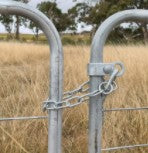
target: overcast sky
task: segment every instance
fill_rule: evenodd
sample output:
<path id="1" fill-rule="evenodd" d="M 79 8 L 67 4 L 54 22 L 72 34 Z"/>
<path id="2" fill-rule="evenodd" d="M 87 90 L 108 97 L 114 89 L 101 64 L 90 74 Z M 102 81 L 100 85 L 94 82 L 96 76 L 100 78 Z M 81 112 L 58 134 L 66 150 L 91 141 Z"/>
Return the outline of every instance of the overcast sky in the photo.
<path id="1" fill-rule="evenodd" d="M 71 0 L 57 0 L 57 4 L 59 8 L 61 8 L 63 12 L 65 12 L 70 8 L 74 6 L 76 4 Z M 29 5 L 35 8 L 36 8 L 37 4 L 42 2 L 45 1 L 50 1 L 48 0 L 31 0 L 29 3 Z M 21 34 L 22 33 L 32 33 L 32 30 L 22 27 L 20 29 Z M 6 32 L 4 26 L 0 24 L 0 33 L 5 33 Z M 85 0 L 78 0 L 78 2 L 82 2 Z"/>

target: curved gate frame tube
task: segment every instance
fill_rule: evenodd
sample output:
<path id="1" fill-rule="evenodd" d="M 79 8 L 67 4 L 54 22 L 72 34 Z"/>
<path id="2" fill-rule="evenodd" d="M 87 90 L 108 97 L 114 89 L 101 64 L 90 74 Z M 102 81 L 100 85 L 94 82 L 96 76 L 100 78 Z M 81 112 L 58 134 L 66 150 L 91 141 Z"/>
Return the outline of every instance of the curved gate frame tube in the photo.
<path id="1" fill-rule="evenodd" d="M 130 10 L 122 11 L 113 15 L 104 21 L 98 29 L 96 33 L 92 42 L 91 51 L 91 56 L 90 63 L 102 63 L 103 61 L 103 49 L 107 38 L 110 33 L 114 27 L 125 21 L 132 21 L 147 22 L 148 24 L 148 10 L 140 10 L 136 9 L 134 10 Z M 97 97 L 92 97 L 90 98 L 89 111 L 89 153 L 101 153 L 101 146 L 102 128 L 103 112 L 102 114 L 103 103 L 105 99 L 103 96 L 95 96 Z M 97 90 L 98 86 L 103 80 L 104 79 L 100 76 L 90 76 L 90 91 L 92 91 Z"/>
<path id="2" fill-rule="evenodd" d="M 50 47 L 50 53 L 51 51 L 50 58 L 50 99 L 58 102 L 62 100 L 62 92 L 63 72 L 63 53 L 61 40 L 59 35 L 55 27 L 51 21 L 42 13 L 36 9 L 33 8 L 25 4 L 18 2 L 10 0 L 1 0 L 0 3 L 0 12 L 1 14 L 12 15 L 17 15 L 29 18 L 30 19 L 36 23 L 42 29 L 46 36 L 48 40 Z M 61 110 L 54 110 L 48 112 L 49 116 L 48 115 L 49 125 L 49 130 L 50 136 L 48 133 L 48 152 L 53 153 L 60 153 L 61 151 L 61 139 L 62 119 L 62 114 Z"/>

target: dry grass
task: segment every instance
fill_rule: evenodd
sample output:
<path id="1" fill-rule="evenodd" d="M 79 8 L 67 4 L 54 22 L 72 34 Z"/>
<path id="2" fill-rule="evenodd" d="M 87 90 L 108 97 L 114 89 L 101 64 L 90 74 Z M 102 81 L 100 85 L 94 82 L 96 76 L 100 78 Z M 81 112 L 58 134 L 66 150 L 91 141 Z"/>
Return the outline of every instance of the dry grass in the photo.
<path id="1" fill-rule="evenodd" d="M 3 117 L 43 115 L 41 108 L 42 101 L 46 99 L 48 94 L 48 79 L 49 55 L 48 46 L 19 44 L 11 43 L 0 43 L 0 85 L 0 116 Z M 114 93 L 108 97 L 105 103 L 105 108 L 120 107 L 140 107 L 148 105 L 148 68 L 147 70 L 148 62 L 148 46 L 144 47 L 140 46 L 107 46 L 105 49 L 105 61 L 123 61 L 126 68 L 126 72 L 124 76 L 118 80 L 119 89 Z M 24 121 L 2 122 L 0 124 L 0 153 L 47 153 L 47 120 L 32 120 L 30 121 Z M 148 143 L 148 111 L 130 111 L 126 112 L 114 112 L 105 114 L 104 128 L 103 133 L 103 148 L 107 147 L 132 144 Z M 84 104 L 79 107 L 70 109 L 64 111 L 63 126 L 63 153 L 87 153 L 88 112 L 87 104 Z M 69 46 L 64 47 L 65 63 L 64 79 L 65 90 L 73 89 L 81 83 L 87 80 L 86 65 L 89 60 L 90 49 L 85 46 Z M 148 148 L 138 148 L 140 149 L 116 151 L 112 153 L 148 153 Z"/>

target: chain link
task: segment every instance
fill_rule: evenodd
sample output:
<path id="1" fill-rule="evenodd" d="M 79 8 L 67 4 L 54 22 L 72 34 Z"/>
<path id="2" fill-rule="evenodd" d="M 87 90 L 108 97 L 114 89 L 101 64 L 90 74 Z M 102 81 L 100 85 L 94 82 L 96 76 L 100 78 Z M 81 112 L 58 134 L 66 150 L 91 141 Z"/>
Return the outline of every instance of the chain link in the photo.
<path id="1" fill-rule="evenodd" d="M 63 98 L 62 102 L 56 102 L 48 99 L 48 100 L 44 102 L 44 104 L 43 109 L 46 110 L 46 109 L 49 110 L 61 109 L 66 108 L 71 108 L 81 104 L 82 103 L 88 100 L 89 100 L 90 97 L 96 96 L 101 94 L 105 94 L 105 95 L 109 94 L 115 90 L 117 89 L 117 84 L 114 82 L 111 83 L 113 84 L 110 84 L 108 89 L 104 90 L 105 86 L 109 82 L 104 82 L 99 85 L 99 90 L 96 90 L 92 92 L 88 93 L 87 93 L 89 89 L 90 88 L 86 89 L 86 84 L 89 84 L 89 81 L 88 81 L 86 82 L 78 88 L 75 90 L 69 92 L 65 92 L 64 94 L 64 98 Z M 76 95 L 80 93 L 86 93 L 83 95 Z"/>
<path id="2" fill-rule="evenodd" d="M 88 88 L 89 82 L 88 80 L 87 82 L 85 82 L 77 88 L 74 90 L 66 92 L 63 94 L 64 98 L 62 99 L 64 100 L 68 99 L 79 93 L 85 93 L 89 91 L 89 86 Z"/>
<path id="3" fill-rule="evenodd" d="M 117 89 L 117 84 L 115 82 L 116 76 L 117 76 L 119 71 L 116 69 L 115 69 L 110 77 L 111 78 L 107 81 L 102 82 L 99 86 L 98 84 L 98 89 L 92 92 L 89 92 L 89 81 L 85 82 L 77 88 L 74 90 L 66 92 L 63 94 L 63 98 L 61 102 L 57 102 L 49 99 L 45 101 L 44 100 L 43 107 L 43 111 L 48 110 L 55 110 L 59 109 L 68 108 L 74 107 L 81 104 L 82 103 L 86 101 L 88 101 L 89 98 L 92 97 L 100 95 L 100 94 L 107 95 L 111 93 L 115 90 Z"/>

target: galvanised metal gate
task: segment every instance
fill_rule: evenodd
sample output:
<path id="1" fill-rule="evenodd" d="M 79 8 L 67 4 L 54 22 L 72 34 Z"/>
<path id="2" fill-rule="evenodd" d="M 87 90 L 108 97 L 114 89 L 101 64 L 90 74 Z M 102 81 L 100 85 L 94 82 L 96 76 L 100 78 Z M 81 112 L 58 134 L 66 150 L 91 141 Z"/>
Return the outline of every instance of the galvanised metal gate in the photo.
<path id="1" fill-rule="evenodd" d="M 61 149 L 62 121 L 62 108 L 72 107 L 76 106 L 90 99 L 89 106 L 89 145 L 88 147 L 89 153 L 101 153 L 101 151 L 109 151 L 121 149 L 128 149 L 138 147 L 148 147 L 148 144 L 140 144 L 129 146 L 125 146 L 103 149 L 101 149 L 102 129 L 103 113 L 111 111 L 137 110 L 147 110 L 147 107 L 143 108 L 117 108 L 109 110 L 103 110 L 103 103 L 106 96 L 116 90 L 117 86 L 115 82 L 116 77 L 122 76 L 124 72 L 124 67 L 121 62 L 107 63 L 103 63 L 103 48 L 106 40 L 109 34 L 115 26 L 127 20 L 148 22 L 148 10 L 130 10 L 117 13 L 109 18 L 101 25 L 97 31 L 92 43 L 90 64 L 88 66 L 88 74 L 90 77 L 90 81 L 88 81 L 83 84 L 76 89 L 68 92 L 62 93 L 63 71 L 63 57 L 62 44 L 58 33 L 56 29 L 50 20 L 39 11 L 28 6 L 28 5 L 8 0 L 8 1 L 0 0 L 0 13 L 3 14 L 19 15 L 28 18 L 37 23 L 44 32 L 47 37 L 50 46 L 51 56 L 50 61 L 51 65 L 50 70 L 51 74 L 50 87 L 50 92 L 49 97 L 43 104 L 43 109 L 48 111 L 48 116 L 30 117 L 3 118 L 0 121 L 20 120 L 33 119 L 39 119 L 48 118 L 49 122 L 48 148 L 48 153 L 61 153 Z M 105 80 L 105 75 L 109 75 L 109 79 Z M 82 93 L 81 95 L 76 93 Z M 115 67 L 118 66 L 119 68 Z"/>
<path id="2" fill-rule="evenodd" d="M 121 23 L 125 21 L 135 21 L 148 23 L 148 10 L 140 10 L 136 9 L 134 10 L 128 10 L 117 13 L 113 15 L 104 21 L 99 28 L 96 33 L 92 43 L 91 52 L 91 56 L 90 63 L 96 63 L 96 65 L 103 62 L 103 50 L 106 40 L 108 36 L 112 30 L 114 28 Z M 148 107 L 144 108 L 120 108 L 108 110 L 103 110 L 103 103 L 105 99 L 103 95 L 102 96 L 94 97 L 90 98 L 89 109 L 90 109 L 89 118 L 89 153 L 101 153 L 101 142 L 102 124 L 102 117 L 104 112 L 115 111 L 134 110 L 148 110 Z M 94 76 L 90 76 L 91 90 L 92 91 L 98 88 L 97 84 L 98 84 L 102 83 L 103 77 L 102 77 L 99 72 L 98 74 Z M 148 147 L 148 144 L 142 144 L 140 145 L 124 146 L 112 148 L 104 149 L 102 151 L 109 151 L 122 149 L 138 147 Z"/>
<path id="3" fill-rule="evenodd" d="M 33 21 L 42 29 L 46 36 L 48 40 L 51 54 L 50 55 L 50 72 L 51 70 L 50 77 L 50 98 L 54 101 L 61 101 L 62 99 L 62 90 L 63 70 L 63 57 L 62 44 L 58 33 L 55 27 L 51 21 L 42 13 L 36 9 L 34 9 L 31 7 L 25 4 L 10 0 L 1 0 L 0 3 L 0 13 L 2 14 L 9 15 L 7 14 L 13 15 L 17 15 L 22 16 L 28 18 Z M 49 137 L 48 152 L 52 153 L 57 152 L 61 152 L 61 137 L 62 117 L 61 110 L 51 110 L 53 111 L 48 111 L 49 129 Z"/>

